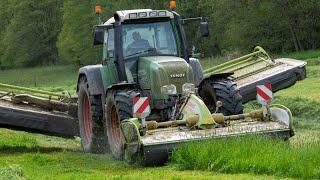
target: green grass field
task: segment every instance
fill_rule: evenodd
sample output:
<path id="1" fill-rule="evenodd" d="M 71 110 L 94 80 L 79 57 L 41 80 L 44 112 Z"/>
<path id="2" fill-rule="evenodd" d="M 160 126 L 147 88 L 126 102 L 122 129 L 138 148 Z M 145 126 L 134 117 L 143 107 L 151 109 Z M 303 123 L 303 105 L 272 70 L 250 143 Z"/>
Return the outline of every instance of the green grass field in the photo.
<path id="1" fill-rule="evenodd" d="M 18 86 L 28 87 L 42 90 L 46 90 L 54 92 L 68 91 L 72 94 L 75 94 L 76 90 L 77 73 L 79 68 L 74 66 L 51 66 L 47 67 L 38 67 L 34 68 L 16 69 L 12 70 L 0 71 L 0 83 L 10 84 Z"/>
<path id="2" fill-rule="evenodd" d="M 296 135 L 287 143 L 265 139 L 230 140 L 226 141 L 205 142 L 201 144 L 193 144 L 178 149 L 167 166 L 154 168 L 135 167 L 114 160 L 108 155 L 82 154 L 79 138 L 73 139 L 66 139 L 4 129 L 0 129 L 0 179 L 77 179 L 81 178 L 92 179 L 104 179 L 108 178 L 119 179 L 208 179 L 277 179 L 286 177 L 291 178 L 320 178 L 319 146 L 320 142 L 320 97 L 320 92 L 316 89 L 320 89 L 320 62 L 320 51 L 313 51 L 309 53 L 287 55 L 290 57 L 309 61 L 308 70 L 308 78 L 292 87 L 276 93 L 276 102 L 288 106 L 292 111 L 295 117 Z M 0 82 L 54 91 L 67 90 L 74 93 L 77 73 L 77 68 L 70 66 L 51 67 L 0 71 Z M 255 102 L 246 104 L 246 110 L 256 106 Z M 212 63 L 205 60 L 204 67 Z"/>
<path id="3" fill-rule="evenodd" d="M 320 155 L 320 137 L 318 132 L 318 137 L 307 137 L 312 139 L 312 142 L 306 143 L 295 143 L 287 144 L 280 140 L 270 138 L 261 136 L 229 138 L 228 140 L 223 139 L 215 140 L 209 140 L 205 142 L 195 142 L 182 147 L 175 151 L 173 155 L 173 162 L 178 168 L 183 169 L 202 170 L 226 173 L 232 174 L 237 173 L 248 173 L 276 175 L 280 177 L 307 178 L 316 178 L 320 177 Z"/>
<path id="4" fill-rule="evenodd" d="M 169 179 L 193 179 L 197 178 L 208 179 L 214 178 L 225 179 L 247 179 L 247 177 L 254 179 L 259 178 L 264 179 L 275 178 L 271 176 L 258 176 L 250 174 L 238 174 L 230 175 L 213 172 L 193 171 L 180 171 L 171 166 L 152 168 L 134 167 L 122 162 L 115 161 L 108 155 L 101 155 L 85 154 L 81 152 L 79 139 L 74 140 L 70 140 L 59 138 L 14 131 L 5 129 L 0 129 L 0 138 L 0 177 L 11 179 L 12 176 L 18 179 L 25 176 L 28 179 L 77 179 L 81 178 L 92 179 L 104 179 L 108 178 L 119 179 Z"/>

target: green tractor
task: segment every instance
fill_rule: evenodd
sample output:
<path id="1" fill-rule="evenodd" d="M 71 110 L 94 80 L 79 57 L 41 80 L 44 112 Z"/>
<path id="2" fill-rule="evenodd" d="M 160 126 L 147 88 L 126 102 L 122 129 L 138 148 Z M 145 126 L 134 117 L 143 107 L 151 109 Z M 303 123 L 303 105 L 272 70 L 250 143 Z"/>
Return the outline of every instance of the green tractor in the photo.
<path id="1" fill-rule="evenodd" d="M 117 159 L 121 160 L 125 159 L 131 162 L 143 161 L 144 164 L 151 165 L 161 164 L 166 161 L 168 155 L 178 144 L 196 140 L 211 138 L 263 132 L 280 134 L 287 138 L 292 134 L 292 129 L 290 111 L 282 107 L 267 107 L 267 113 L 261 109 L 248 114 L 243 114 L 242 98 L 236 84 L 229 78 L 232 73 L 223 73 L 204 76 L 201 65 L 197 59 L 190 56 L 183 26 L 189 22 L 200 21 L 200 33 L 203 38 L 209 35 L 208 23 L 202 18 L 196 18 L 182 19 L 180 15 L 174 11 L 143 9 L 135 10 L 117 11 L 114 16 L 104 23 L 94 27 L 94 44 L 103 46 L 102 64 L 86 66 L 80 69 L 77 88 L 78 96 L 78 115 L 82 145 L 85 152 L 102 153 L 110 153 Z M 280 113 L 282 118 L 278 118 Z"/>

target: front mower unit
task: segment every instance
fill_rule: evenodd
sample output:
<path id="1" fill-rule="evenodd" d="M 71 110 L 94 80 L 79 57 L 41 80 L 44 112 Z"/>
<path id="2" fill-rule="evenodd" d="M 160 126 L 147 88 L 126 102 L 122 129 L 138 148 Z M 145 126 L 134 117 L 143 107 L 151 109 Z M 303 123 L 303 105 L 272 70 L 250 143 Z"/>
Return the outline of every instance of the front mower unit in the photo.
<path id="1" fill-rule="evenodd" d="M 211 114 L 200 98 L 199 98 L 193 94 L 189 95 L 185 105 L 182 105 L 182 118 L 163 122 L 147 121 L 147 131 L 145 135 L 141 135 L 140 131 L 141 127 L 141 121 L 137 118 L 128 119 L 122 122 L 122 130 L 125 140 L 125 157 L 127 161 L 133 162 L 137 162 L 137 160 L 144 165 L 151 166 L 160 165 L 166 162 L 171 151 L 182 143 L 201 140 L 251 134 L 268 134 L 279 137 L 287 140 L 293 134 L 292 125 L 292 117 L 289 109 L 280 105 L 272 105 L 268 107 L 270 111 L 270 116 L 264 116 L 263 109 L 255 110 L 246 114 L 227 116 L 217 113 Z"/>

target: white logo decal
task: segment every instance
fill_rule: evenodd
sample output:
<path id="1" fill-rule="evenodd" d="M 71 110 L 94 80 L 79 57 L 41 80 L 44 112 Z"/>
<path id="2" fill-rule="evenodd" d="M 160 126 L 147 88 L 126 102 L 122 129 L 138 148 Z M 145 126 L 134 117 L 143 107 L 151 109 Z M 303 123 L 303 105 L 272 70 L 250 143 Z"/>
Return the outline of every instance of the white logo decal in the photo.
<path id="1" fill-rule="evenodd" d="M 179 74 L 171 74 L 170 77 L 173 78 L 181 78 L 185 77 L 185 73 L 181 73 Z"/>

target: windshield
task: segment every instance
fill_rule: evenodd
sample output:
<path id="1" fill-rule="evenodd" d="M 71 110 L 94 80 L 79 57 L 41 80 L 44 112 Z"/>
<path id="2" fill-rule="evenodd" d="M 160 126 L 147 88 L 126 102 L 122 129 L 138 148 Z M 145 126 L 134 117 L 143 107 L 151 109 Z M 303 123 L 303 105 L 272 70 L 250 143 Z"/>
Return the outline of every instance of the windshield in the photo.
<path id="1" fill-rule="evenodd" d="M 163 55 L 178 56 L 177 45 L 174 32 L 173 33 L 173 28 L 169 20 L 164 22 L 159 22 L 139 24 L 123 24 L 123 53 L 125 58 L 134 57 L 144 54 L 152 52 L 153 55 Z"/>

